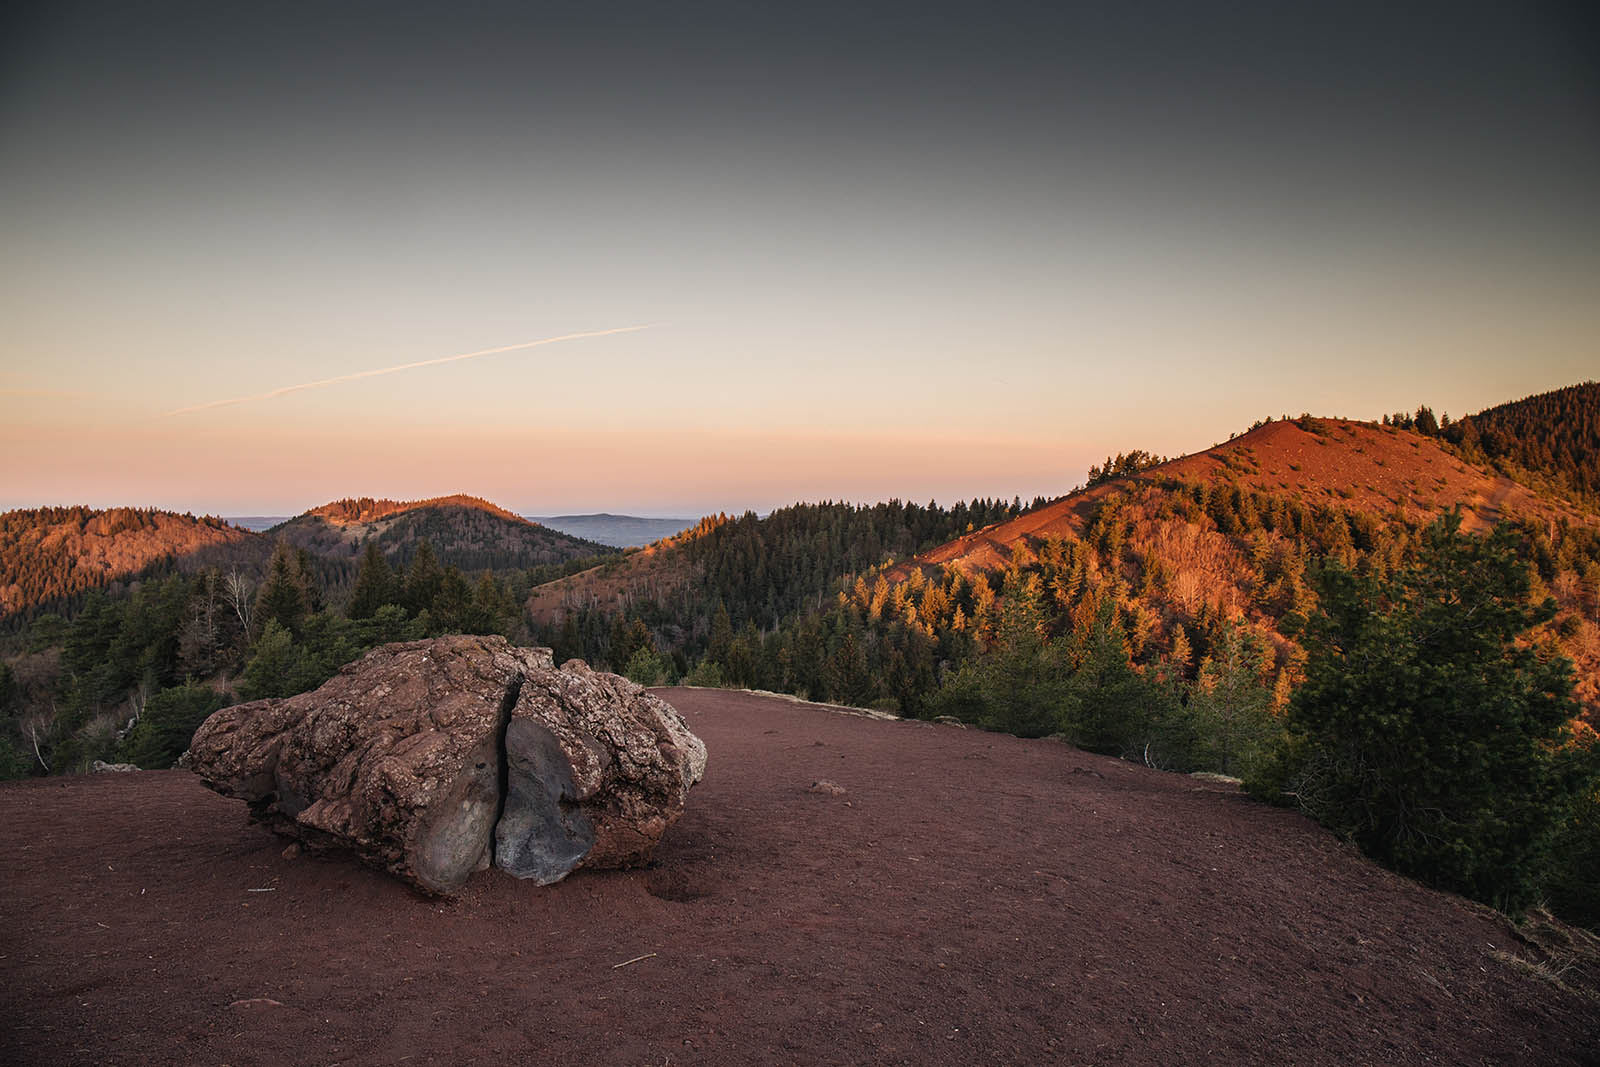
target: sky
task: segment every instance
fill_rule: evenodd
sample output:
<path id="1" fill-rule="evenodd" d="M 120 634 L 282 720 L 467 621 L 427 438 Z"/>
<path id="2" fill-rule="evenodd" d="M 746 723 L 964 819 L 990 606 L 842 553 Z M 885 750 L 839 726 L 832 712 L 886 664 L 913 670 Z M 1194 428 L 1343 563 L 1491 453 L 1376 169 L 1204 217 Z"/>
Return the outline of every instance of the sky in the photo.
<path id="1" fill-rule="evenodd" d="M 1448 2 L 983 4 L 79 3 L 61 0 L 0 15 L 0 507 L 146 505 L 214 514 L 292 514 L 342 496 L 415 499 L 466 491 L 524 513 L 710 514 L 806 501 L 1056 496 L 1082 482 L 1088 464 L 1134 447 L 1172 456 L 1205 448 L 1269 414 L 1375 417 L 1425 403 L 1454 415 L 1600 376 L 1600 33 L 1586 4 Z"/>

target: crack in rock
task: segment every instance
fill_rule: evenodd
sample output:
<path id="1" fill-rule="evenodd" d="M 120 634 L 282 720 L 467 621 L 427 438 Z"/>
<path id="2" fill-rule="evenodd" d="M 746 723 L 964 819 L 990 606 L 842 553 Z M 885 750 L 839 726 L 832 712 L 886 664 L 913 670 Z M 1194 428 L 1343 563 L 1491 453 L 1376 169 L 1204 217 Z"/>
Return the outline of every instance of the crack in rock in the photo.
<path id="1" fill-rule="evenodd" d="M 315 851 L 346 850 L 434 895 L 454 894 L 475 872 L 492 867 L 545 885 L 580 867 L 627 867 L 641 865 L 682 811 L 688 791 L 705 774 L 706 749 L 672 706 L 630 682 L 572 659 L 557 669 L 547 649 L 513 647 L 502 638 L 465 635 L 383 646 L 344 668 L 318 691 L 288 698 L 257 701 L 216 712 L 195 732 L 187 763 L 213 790 L 247 801 L 253 819 Z"/>

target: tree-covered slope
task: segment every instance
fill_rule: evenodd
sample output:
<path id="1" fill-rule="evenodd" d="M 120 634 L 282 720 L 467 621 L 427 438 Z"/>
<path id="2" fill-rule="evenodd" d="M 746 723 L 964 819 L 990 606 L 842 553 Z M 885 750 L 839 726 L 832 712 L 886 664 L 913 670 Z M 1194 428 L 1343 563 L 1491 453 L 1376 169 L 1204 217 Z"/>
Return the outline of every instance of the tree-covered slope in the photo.
<path id="1" fill-rule="evenodd" d="M 138 574 L 147 568 L 225 546 L 248 545 L 259 538 L 214 516 L 200 517 L 148 508 L 119 508 L 103 510 L 77 506 L 16 510 L 0 514 L 0 619 L 27 614 L 43 605 L 51 605 Z M 253 554 L 265 556 L 264 548 Z"/>
<path id="2" fill-rule="evenodd" d="M 662 651 L 693 659 L 705 648 L 720 613 L 728 626 L 770 629 L 788 617 L 829 605 L 842 578 L 911 555 L 967 530 L 1010 518 L 1023 510 L 1019 501 L 975 500 L 946 507 L 892 501 L 866 506 L 842 503 L 796 504 L 764 516 L 710 516 L 682 534 L 587 571 L 536 587 L 527 601 L 530 618 L 559 651 L 622 667 L 640 642 L 613 640 L 613 621 L 623 618 L 638 621 L 656 633 Z"/>
<path id="3" fill-rule="evenodd" d="M 1587 382 L 1493 407 L 1444 426 L 1439 433 L 1458 447 L 1467 458 L 1486 462 L 1513 474 L 1528 472 L 1539 473 L 1591 506 L 1600 503 L 1600 382 Z"/>
<path id="4" fill-rule="evenodd" d="M 270 535 L 321 556 L 344 560 L 356 560 L 367 541 L 375 541 L 391 562 L 408 563 L 421 541 L 429 542 L 440 562 L 467 571 L 517 569 L 564 563 L 572 559 L 615 553 L 614 549 L 541 526 L 483 500 L 461 495 L 408 503 L 364 498 L 337 501 L 312 510 L 269 531 Z"/>

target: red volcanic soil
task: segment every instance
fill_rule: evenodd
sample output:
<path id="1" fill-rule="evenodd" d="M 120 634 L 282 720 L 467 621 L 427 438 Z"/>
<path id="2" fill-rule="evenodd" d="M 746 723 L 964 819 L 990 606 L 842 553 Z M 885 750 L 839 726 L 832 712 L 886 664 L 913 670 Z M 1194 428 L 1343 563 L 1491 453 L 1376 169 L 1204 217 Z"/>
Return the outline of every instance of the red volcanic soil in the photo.
<path id="1" fill-rule="evenodd" d="M 282 842 L 245 822 L 243 809 L 175 770 L 0 786 L 0 848 L 9 860 L 0 888 L 0 1060 L 34 1064 L 312 1064 L 483 1063 L 689 1064 L 1256 1063 L 1337 1064 L 1592 1063 L 1600 1046 L 1600 1006 L 1566 973 L 1563 986 L 1531 972 L 1543 956 L 1499 916 L 1379 870 L 1299 816 L 1252 802 L 1228 786 L 1154 772 L 1050 742 L 843 715 L 774 698 L 719 691 L 666 690 L 711 749 L 710 771 L 648 870 L 580 873 L 544 889 L 486 871 L 453 902 L 425 901 L 392 879 L 339 859 L 284 858 Z"/>

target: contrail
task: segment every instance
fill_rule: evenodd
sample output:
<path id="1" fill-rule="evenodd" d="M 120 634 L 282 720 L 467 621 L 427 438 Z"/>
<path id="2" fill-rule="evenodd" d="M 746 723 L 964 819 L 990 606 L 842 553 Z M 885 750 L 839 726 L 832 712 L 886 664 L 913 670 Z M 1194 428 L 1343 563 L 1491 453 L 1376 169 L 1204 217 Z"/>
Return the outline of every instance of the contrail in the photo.
<path id="1" fill-rule="evenodd" d="M 362 371 L 279 388 L 268 392 L 210 402 L 165 412 L 160 417 L 167 417 L 253 401 L 271 399 L 294 392 L 410 370 L 572 340 L 626 333 L 650 328 L 651 324 L 574 333 L 443 357 L 412 362 L 384 368 Z"/>

